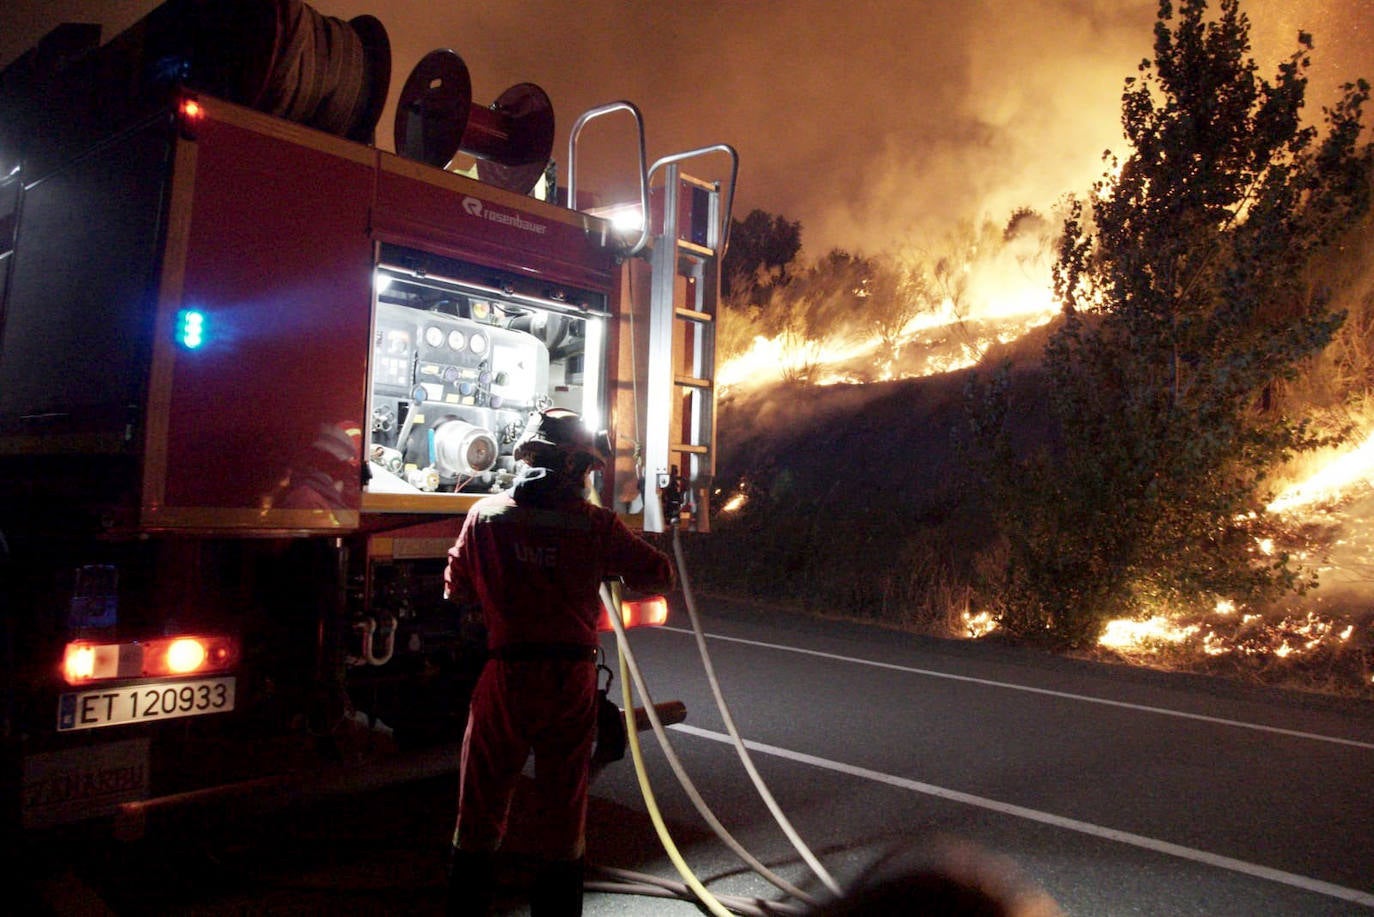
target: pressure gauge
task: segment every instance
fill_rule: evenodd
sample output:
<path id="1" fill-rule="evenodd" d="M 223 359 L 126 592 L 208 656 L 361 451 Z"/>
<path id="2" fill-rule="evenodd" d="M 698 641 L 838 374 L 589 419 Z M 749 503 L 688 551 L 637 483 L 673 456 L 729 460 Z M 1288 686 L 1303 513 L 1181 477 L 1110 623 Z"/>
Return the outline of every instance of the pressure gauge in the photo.
<path id="1" fill-rule="evenodd" d="M 488 342 L 486 336 L 477 332 L 472 337 L 470 341 L 470 346 L 473 353 L 478 354 L 482 354 L 486 351 Z"/>
<path id="2" fill-rule="evenodd" d="M 444 342 L 444 334 L 442 329 L 437 326 L 432 325 L 425 328 L 425 342 L 432 347 L 440 347 Z"/>
<path id="3" fill-rule="evenodd" d="M 462 351 L 466 345 L 466 339 L 462 331 L 458 330 L 454 330 L 449 332 L 447 340 L 450 349 L 456 351 Z"/>

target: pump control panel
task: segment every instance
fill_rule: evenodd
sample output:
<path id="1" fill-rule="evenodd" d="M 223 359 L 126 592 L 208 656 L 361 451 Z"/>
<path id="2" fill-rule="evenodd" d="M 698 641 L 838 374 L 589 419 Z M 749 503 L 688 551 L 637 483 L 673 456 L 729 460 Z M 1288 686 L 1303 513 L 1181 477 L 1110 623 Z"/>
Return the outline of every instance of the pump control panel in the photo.
<path id="1" fill-rule="evenodd" d="M 600 399 L 600 380 L 586 378 L 588 325 L 604 319 L 588 305 L 599 305 L 605 298 L 589 291 L 541 290 L 474 265 L 388 247 L 376 273 L 376 304 L 371 356 L 369 466 L 372 493 L 483 493 L 508 486 L 516 469 L 513 451 L 534 414 L 555 405 L 582 412 Z"/>

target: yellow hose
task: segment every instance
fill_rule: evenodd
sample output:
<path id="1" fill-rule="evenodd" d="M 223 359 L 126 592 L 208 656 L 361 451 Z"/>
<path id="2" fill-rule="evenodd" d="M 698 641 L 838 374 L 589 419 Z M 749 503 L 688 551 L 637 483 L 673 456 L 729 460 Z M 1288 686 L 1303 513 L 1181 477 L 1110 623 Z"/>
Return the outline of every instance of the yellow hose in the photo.
<path id="1" fill-rule="evenodd" d="M 637 729 L 633 716 L 633 698 L 627 653 L 627 640 L 623 623 L 618 590 L 613 583 L 610 588 L 602 592 L 603 600 L 609 598 L 608 611 L 619 645 L 619 666 L 622 685 L 623 709 L 626 720 L 628 742 L 643 798 L 656 832 L 664 849 L 680 876 L 707 909 L 718 917 L 732 917 L 731 913 L 704 885 L 691 870 L 670 835 L 659 808 L 644 765 Z"/>

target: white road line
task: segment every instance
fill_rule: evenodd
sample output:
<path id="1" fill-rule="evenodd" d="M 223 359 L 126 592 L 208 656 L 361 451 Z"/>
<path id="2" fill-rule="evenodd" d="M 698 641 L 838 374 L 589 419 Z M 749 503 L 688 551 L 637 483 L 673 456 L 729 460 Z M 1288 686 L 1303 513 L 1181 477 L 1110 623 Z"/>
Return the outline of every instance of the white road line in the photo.
<path id="1" fill-rule="evenodd" d="M 911 791 L 1000 813 L 1172 856 L 1374 908 L 1374 893 L 1367 892 L 1168 842 L 933 785 L 746 739 L 745 746 L 753 751 Z M 733 742 L 729 735 L 683 724 L 668 727 L 683 733 L 726 744 Z"/>
<path id="2" fill-rule="evenodd" d="M 716 634 L 707 634 L 708 639 L 731 642 L 919 675 L 1018 691 L 1199 721 L 1232 727 L 1348 746 L 1374 751 L 1373 743 L 1181 711 L 1023 685 L 883 662 L 796 647 Z M 689 629 L 663 626 L 654 629 L 687 634 L 694 633 Z"/>

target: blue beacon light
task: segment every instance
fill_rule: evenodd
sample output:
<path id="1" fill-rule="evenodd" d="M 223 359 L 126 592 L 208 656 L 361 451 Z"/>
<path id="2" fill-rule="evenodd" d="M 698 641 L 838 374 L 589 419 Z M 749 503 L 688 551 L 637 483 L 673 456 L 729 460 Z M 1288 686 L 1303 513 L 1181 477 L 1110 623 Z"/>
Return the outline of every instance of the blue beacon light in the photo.
<path id="1" fill-rule="evenodd" d="M 189 309 L 178 312 L 176 330 L 176 340 L 181 346 L 192 350 L 200 348 L 206 340 L 206 319 L 203 312 L 193 309 Z"/>

